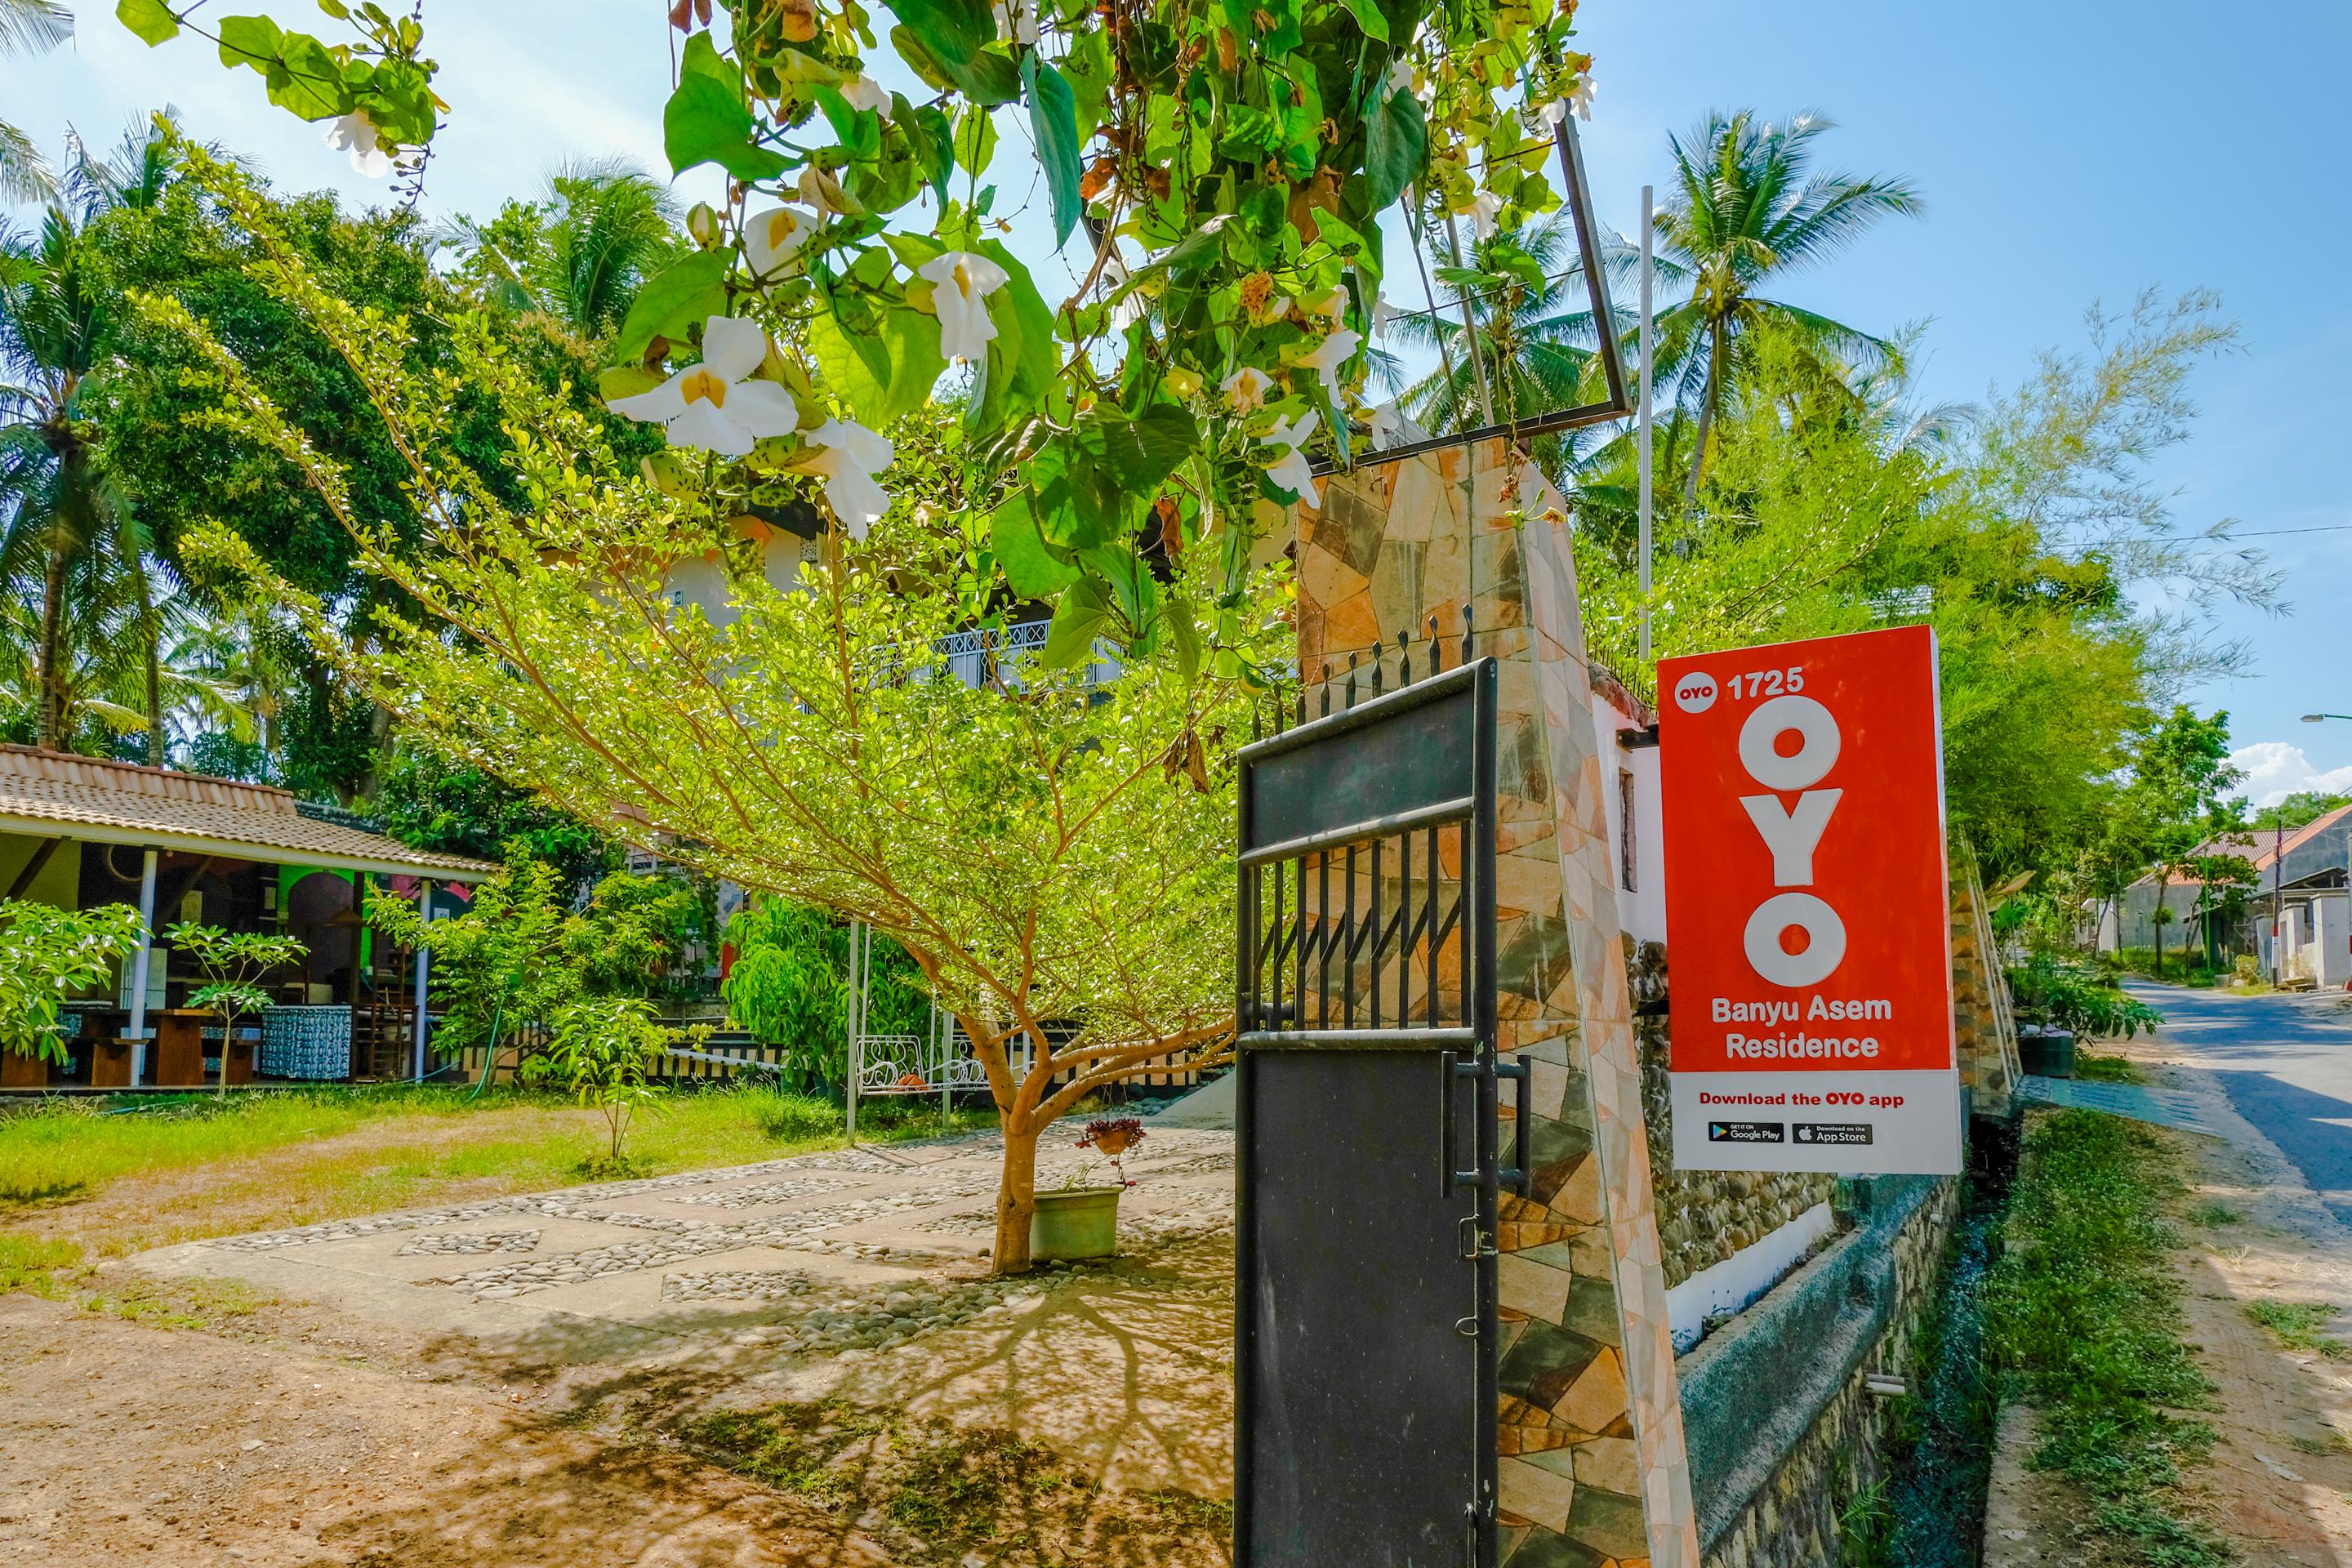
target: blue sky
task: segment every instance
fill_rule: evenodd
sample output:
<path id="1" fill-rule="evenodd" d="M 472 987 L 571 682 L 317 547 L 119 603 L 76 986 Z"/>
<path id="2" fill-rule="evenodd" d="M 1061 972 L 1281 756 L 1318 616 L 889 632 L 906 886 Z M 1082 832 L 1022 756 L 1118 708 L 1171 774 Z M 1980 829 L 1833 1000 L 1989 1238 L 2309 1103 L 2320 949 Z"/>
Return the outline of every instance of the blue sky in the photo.
<path id="1" fill-rule="evenodd" d="M 2316 782 L 2352 790 L 2352 723 L 2301 724 L 2297 715 L 2319 708 L 2352 713 L 2351 482 L 2332 458 L 2352 416 L 2352 310 L 2336 289 L 2351 222 L 2334 195 L 2342 152 L 2337 64 L 2352 54 L 2352 7 L 2299 0 L 2263 8 L 2259 28 L 2176 0 L 1990 0 L 1966 8 L 1822 0 L 1786 8 L 1717 0 L 1589 0 L 1581 41 L 1598 56 L 1599 105 L 1587 134 L 1587 163 L 1605 222 L 1629 234 L 1637 226 L 1639 185 L 1664 178 L 1664 137 L 1714 107 L 1825 110 L 1841 126 L 1820 144 L 1834 166 L 1908 174 L 1928 198 L 1925 222 L 1890 224 L 1838 260 L 1790 281 L 1786 296 L 1874 331 L 1927 321 L 1923 392 L 1932 399 L 1973 399 L 2025 375 L 2041 348 L 2080 344 L 2083 310 L 2095 300 L 2122 307 L 2144 287 L 2217 289 L 2244 331 L 2241 351 L 2201 368 L 2192 388 L 2204 411 L 2191 443 L 2164 455 L 2157 470 L 2189 527 L 2234 516 L 2246 531 L 2338 528 L 2256 540 L 2285 574 L 2286 616 L 2224 609 L 2216 633 L 2248 644 L 2250 672 L 2191 692 L 2200 708 L 2226 707 L 2256 798 Z M 569 155 L 622 153 L 659 168 L 659 115 L 669 72 L 668 36 L 656 0 L 500 0 L 494 6 L 427 0 L 427 28 L 454 112 L 431 170 L 430 209 L 486 212 Z M 253 155 L 285 187 L 332 186 L 361 202 L 382 197 L 306 128 L 265 105 L 257 77 L 223 71 L 190 40 L 151 52 L 113 23 L 111 4 L 81 0 L 82 37 L 39 65 L 11 61 L 5 115 L 51 142 L 68 119 L 96 142 L 159 101 L 177 103 L 193 132 Z M 281 0 L 275 11 L 289 22 L 313 9 Z"/>

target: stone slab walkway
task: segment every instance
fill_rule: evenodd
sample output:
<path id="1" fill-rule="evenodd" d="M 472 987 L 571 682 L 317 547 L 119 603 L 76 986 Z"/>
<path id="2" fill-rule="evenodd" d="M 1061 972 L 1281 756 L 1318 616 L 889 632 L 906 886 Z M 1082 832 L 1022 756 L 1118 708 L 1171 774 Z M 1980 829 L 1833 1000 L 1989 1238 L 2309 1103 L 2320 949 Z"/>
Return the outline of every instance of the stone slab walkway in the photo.
<path id="1" fill-rule="evenodd" d="M 166 1276 L 238 1276 L 268 1289 L 404 1328 L 527 1346 L 535 1360 L 626 1359 L 717 1336 L 787 1353 L 854 1357 L 1019 1309 L 1042 1285 L 986 1277 L 1001 1141 L 989 1133 L 918 1144 L 855 1147 L 750 1165 L 593 1185 L 221 1238 L 142 1254 L 135 1266 Z M 1121 1251 L 1134 1255 L 1232 1226 L 1234 1140 L 1223 1131 L 1158 1128 L 1126 1164 L 1135 1184 L 1121 1200 Z M 1053 1135 L 1039 1155 L 1038 1188 L 1110 1176 Z"/>

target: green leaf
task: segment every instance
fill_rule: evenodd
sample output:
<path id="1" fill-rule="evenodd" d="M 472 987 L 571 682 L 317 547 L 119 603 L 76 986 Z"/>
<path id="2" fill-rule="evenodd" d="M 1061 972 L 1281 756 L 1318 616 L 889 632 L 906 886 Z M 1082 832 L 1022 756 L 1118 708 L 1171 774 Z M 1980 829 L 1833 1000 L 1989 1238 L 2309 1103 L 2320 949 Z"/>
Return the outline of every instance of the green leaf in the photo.
<path id="1" fill-rule="evenodd" d="M 920 38 L 908 26 L 901 25 L 891 28 L 890 40 L 896 53 L 927 85 L 940 92 L 955 88 L 954 78 L 923 44 Z"/>
<path id="2" fill-rule="evenodd" d="M 267 76 L 269 63 L 278 58 L 283 36 L 278 25 L 268 16 L 229 16 L 219 20 L 219 52 L 223 64 L 233 68 L 243 64 Z"/>
<path id="3" fill-rule="evenodd" d="M 1376 0 L 1339 0 L 1356 20 L 1360 29 L 1367 37 L 1382 43 L 1388 42 L 1391 37 L 1386 17 Z"/>
<path id="4" fill-rule="evenodd" d="M 998 139 L 992 114 L 984 108 L 968 105 L 960 113 L 953 131 L 953 153 L 955 163 L 975 178 L 987 170 Z"/>
<path id="5" fill-rule="evenodd" d="M 659 373 L 635 364 L 608 367 L 598 373 L 598 394 L 608 403 L 615 399 L 638 395 L 660 385 L 665 379 Z"/>
<path id="6" fill-rule="evenodd" d="M 302 119 L 313 121 L 347 113 L 353 100 L 332 54 L 316 38 L 303 34 L 281 34 L 281 55 L 266 71 L 268 100 Z"/>
<path id="7" fill-rule="evenodd" d="M 1027 395 L 1040 410 L 1055 401 L 1055 394 L 1063 392 L 1053 312 L 1039 294 L 1025 266 L 999 240 L 983 240 L 972 247 L 994 260 L 1008 273 L 1009 283 L 989 300 L 989 308 L 1003 337 L 1015 335 L 1008 330 L 1008 316 L 1018 331 L 1018 348 L 1010 357 L 1015 392 Z"/>
<path id="8" fill-rule="evenodd" d="M 690 35 L 685 45 L 680 63 L 681 76 L 697 75 L 707 76 L 726 87 L 737 100 L 743 100 L 744 94 L 740 68 L 719 53 L 710 35 L 707 31 Z"/>
<path id="9" fill-rule="evenodd" d="M 1029 100 L 1033 135 L 1044 168 L 1051 202 L 1057 247 L 1066 243 L 1076 225 L 1082 207 L 1078 191 L 1080 177 L 1078 142 L 1072 88 L 1053 65 L 1034 50 L 1024 57 L 1021 68 Z"/>
<path id="10" fill-rule="evenodd" d="M 1184 681 L 1189 685 L 1197 676 L 1202 661 L 1202 645 L 1191 606 L 1184 598 L 1171 591 L 1162 596 L 1161 623 L 1170 635 Z"/>
<path id="11" fill-rule="evenodd" d="M 132 33 L 152 47 L 177 36 L 181 25 L 162 0 L 119 0 L 116 11 L 117 18 Z"/>
<path id="12" fill-rule="evenodd" d="M 955 166 L 952 125 L 945 112 L 929 104 L 908 110 L 903 97 L 899 96 L 894 121 L 904 127 L 915 153 L 924 164 L 929 180 L 943 207 L 948 198 L 949 182 Z"/>
<path id="13" fill-rule="evenodd" d="M 881 139 L 879 114 L 852 107 L 836 89 L 823 83 L 814 83 L 811 89 L 843 149 L 855 160 L 870 160 L 879 153 Z"/>
<path id="14" fill-rule="evenodd" d="M 1063 593 L 1051 620 L 1041 657 L 1046 668 L 1067 668 L 1087 662 L 1108 614 L 1108 603 L 1103 585 L 1093 579 L 1078 579 Z"/>
<path id="15" fill-rule="evenodd" d="M 678 342 L 684 342 L 688 329 L 726 308 L 724 280 L 734 258 L 730 250 L 692 253 L 655 276 L 641 288 L 625 320 L 614 350 L 624 360 L 641 356 L 656 335 Z"/>
<path id="16" fill-rule="evenodd" d="M 855 310 L 854 297 L 835 300 L 836 310 L 814 317 L 808 328 L 810 346 L 834 391 L 849 404 L 860 423 L 877 430 L 922 405 L 946 367 L 937 319 L 908 308 L 885 309 L 845 321 L 840 311 Z"/>
<path id="17" fill-rule="evenodd" d="M 986 0 L 892 0 L 891 9 L 930 58 L 950 72 L 970 68 L 987 44 L 995 38 L 994 22 Z"/>
<path id="18" fill-rule="evenodd" d="M 1054 596 L 1079 580 L 1080 573 L 1051 552 L 1041 532 L 1031 492 L 1024 489 L 1015 490 L 993 511 L 991 521 L 991 545 L 1013 591 L 1024 598 L 1041 599 Z"/>
<path id="19" fill-rule="evenodd" d="M 1022 95 L 1022 75 L 1007 54 L 987 47 L 995 39 L 995 27 L 987 0 L 899 0 L 892 6 L 904 26 L 893 29 L 892 37 L 903 58 L 931 86 L 943 88 L 950 84 L 973 101 L 985 105 L 1013 101 Z"/>
<path id="20" fill-rule="evenodd" d="M 1421 106 L 1410 92 L 1392 93 L 1370 119 L 1366 132 L 1365 173 L 1370 190 L 1370 207 L 1374 213 L 1383 211 L 1397 201 L 1405 186 L 1420 177 L 1426 157 L 1427 133 Z"/>
<path id="21" fill-rule="evenodd" d="M 677 174 L 706 163 L 716 163 L 735 178 L 747 182 L 772 178 L 785 168 L 786 159 L 776 152 L 752 144 L 754 120 L 740 91 L 707 71 L 686 71 L 664 110 L 665 151 Z"/>

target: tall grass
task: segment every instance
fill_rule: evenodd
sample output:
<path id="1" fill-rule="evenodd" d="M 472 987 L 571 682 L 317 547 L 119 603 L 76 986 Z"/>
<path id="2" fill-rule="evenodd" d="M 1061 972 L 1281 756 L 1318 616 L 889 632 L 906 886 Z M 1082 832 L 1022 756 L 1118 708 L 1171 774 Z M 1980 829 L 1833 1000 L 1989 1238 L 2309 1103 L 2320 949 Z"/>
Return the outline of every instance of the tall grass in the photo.
<path id="1" fill-rule="evenodd" d="M 2063 1473 L 2089 1496 L 2092 1523 L 2126 1560 L 2165 1568 L 2215 1568 L 2232 1560 L 2230 1551 L 2179 1503 L 2182 1468 L 2203 1461 L 2217 1436 L 2210 1425 L 2178 1412 L 2211 1407 L 2213 1390 L 2185 1342 L 2180 1285 L 2168 1256 L 2181 1242 L 2166 1217 L 2167 1205 L 2184 1190 L 2171 1147 L 2139 1125 L 2088 1110 L 2069 1110 L 2038 1120 L 2028 1133 L 2006 1228 L 2006 1249 L 1990 1277 L 1986 1300 L 1988 1342 L 2040 1416 L 2042 1439 L 2034 1465 Z"/>

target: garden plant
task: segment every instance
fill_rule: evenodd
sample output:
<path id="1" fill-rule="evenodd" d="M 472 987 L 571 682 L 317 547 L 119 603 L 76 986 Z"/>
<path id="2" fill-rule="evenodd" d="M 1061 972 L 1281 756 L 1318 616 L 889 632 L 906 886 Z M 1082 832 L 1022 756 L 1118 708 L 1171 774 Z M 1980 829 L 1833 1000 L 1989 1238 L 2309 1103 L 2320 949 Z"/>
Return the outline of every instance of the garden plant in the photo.
<path id="1" fill-rule="evenodd" d="M 176 952 L 184 954 L 202 972 L 205 983 L 187 998 L 191 1006 L 213 1012 L 222 1022 L 222 1046 L 216 1091 L 225 1097 L 237 1018 L 270 1005 L 271 997 L 258 982 L 272 970 L 298 962 L 308 954 L 308 946 L 295 937 L 257 932 L 232 933 L 221 928 L 184 921 L 169 927 L 164 934 Z"/>
<path id="2" fill-rule="evenodd" d="M 0 899 L 0 1051 L 32 1059 L 61 1063 L 66 1059 L 60 1018 L 60 1005 L 73 994 L 110 978 L 118 963 L 135 951 L 145 932 L 136 909 L 116 903 L 78 912 L 12 899 Z"/>

